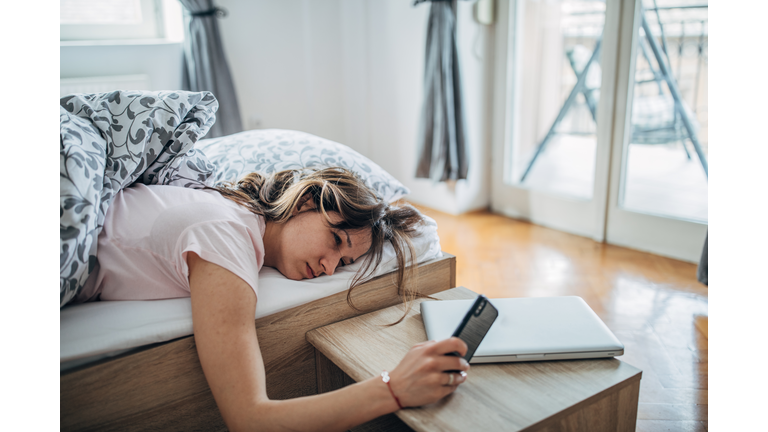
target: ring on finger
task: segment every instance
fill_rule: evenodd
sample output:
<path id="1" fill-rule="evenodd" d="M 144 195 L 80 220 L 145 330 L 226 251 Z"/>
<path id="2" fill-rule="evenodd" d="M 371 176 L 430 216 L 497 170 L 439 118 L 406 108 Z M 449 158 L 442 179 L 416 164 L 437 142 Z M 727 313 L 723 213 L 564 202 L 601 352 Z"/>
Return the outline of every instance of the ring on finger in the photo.
<path id="1" fill-rule="evenodd" d="M 454 382 L 454 375 L 453 373 L 449 373 L 449 380 L 447 386 L 452 386 Z"/>

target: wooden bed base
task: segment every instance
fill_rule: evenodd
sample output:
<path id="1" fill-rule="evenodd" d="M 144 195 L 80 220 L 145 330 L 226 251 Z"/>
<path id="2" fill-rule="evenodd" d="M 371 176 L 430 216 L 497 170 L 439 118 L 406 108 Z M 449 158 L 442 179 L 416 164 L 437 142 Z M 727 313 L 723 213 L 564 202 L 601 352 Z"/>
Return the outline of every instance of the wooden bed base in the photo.
<path id="1" fill-rule="evenodd" d="M 226 430 L 199 363 L 193 335 L 91 366 L 64 373 L 60 376 L 60 427 L 62 431 L 77 430 L 162 430 L 207 431 Z M 283 399 L 318 394 L 314 348 L 304 339 L 307 331 L 359 315 L 401 303 L 392 282 L 392 274 L 386 274 L 357 287 L 352 296 L 359 311 L 350 308 L 346 301 L 346 291 L 258 319 L 255 323 L 266 371 L 268 396 L 272 399 Z M 421 293 L 431 294 L 455 287 L 455 257 L 443 252 L 443 257 L 419 265 L 418 285 Z"/>

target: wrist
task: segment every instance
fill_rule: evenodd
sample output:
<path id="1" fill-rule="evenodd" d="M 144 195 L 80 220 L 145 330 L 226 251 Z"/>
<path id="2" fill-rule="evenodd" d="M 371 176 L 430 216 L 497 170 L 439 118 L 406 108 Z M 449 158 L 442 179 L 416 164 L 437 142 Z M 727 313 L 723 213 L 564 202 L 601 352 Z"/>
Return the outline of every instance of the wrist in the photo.
<path id="1" fill-rule="evenodd" d="M 371 406 L 376 414 L 376 417 L 388 414 L 393 413 L 399 410 L 399 407 L 396 401 L 393 397 L 386 383 L 384 383 L 380 375 L 377 375 L 361 383 L 365 388 L 366 386 L 365 394 L 371 396 Z"/>
<path id="2" fill-rule="evenodd" d="M 387 386 L 389 392 L 396 403 L 399 410 L 404 408 L 398 396 L 397 396 L 392 388 L 390 381 L 391 380 L 388 371 L 384 370 L 380 375 L 383 381 Z"/>

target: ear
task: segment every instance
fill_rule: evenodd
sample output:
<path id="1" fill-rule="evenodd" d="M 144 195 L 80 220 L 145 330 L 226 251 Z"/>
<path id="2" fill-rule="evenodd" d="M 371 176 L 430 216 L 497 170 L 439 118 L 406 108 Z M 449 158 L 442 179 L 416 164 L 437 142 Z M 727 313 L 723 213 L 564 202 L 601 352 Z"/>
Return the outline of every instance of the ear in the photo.
<path id="1" fill-rule="evenodd" d="M 293 215 L 295 215 L 301 212 L 315 209 L 316 207 L 314 200 L 311 199 L 310 193 L 305 193 L 300 199 L 296 207 L 294 208 Z"/>

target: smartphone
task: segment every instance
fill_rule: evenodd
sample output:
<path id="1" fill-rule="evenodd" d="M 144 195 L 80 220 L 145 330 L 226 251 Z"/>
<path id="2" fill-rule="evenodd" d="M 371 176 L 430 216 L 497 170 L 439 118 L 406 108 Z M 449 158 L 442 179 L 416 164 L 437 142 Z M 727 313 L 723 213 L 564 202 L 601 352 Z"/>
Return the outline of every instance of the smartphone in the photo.
<path id="1" fill-rule="evenodd" d="M 453 334 L 454 337 L 458 337 L 466 343 L 468 348 L 466 355 L 462 358 L 469 362 L 483 339 L 498 316 L 498 311 L 490 302 L 486 296 L 480 294 L 464 317 L 456 330 Z M 449 355 L 460 356 L 457 352 L 447 354 Z"/>

